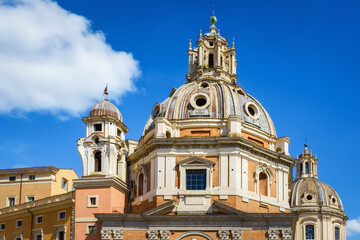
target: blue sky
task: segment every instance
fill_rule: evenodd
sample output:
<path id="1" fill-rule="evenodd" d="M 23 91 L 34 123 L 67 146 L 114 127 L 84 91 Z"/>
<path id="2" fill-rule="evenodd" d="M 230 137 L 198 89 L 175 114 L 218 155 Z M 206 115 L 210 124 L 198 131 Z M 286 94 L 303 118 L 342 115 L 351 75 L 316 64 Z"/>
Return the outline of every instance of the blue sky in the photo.
<path id="1" fill-rule="evenodd" d="M 14 68 L 18 73 L 7 72 L 0 67 L 0 84 L 9 94 L 0 91 L 0 122 L 3 127 L 3 139 L 0 143 L 0 152 L 2 156 L 2 168 L 53 165 L 57 167 L 72 168 L 81 176 L 81 161 L 76 148 L 76 139 L 85 136 L 85 125 L 81 120 L 83 116 L 87 116 L 92 105 L 102 98 L 103 85 L 109 83 L 110 98 L 120 108 L 129 131 L 126 137 L 137 140 L 155 103 L 163 101 L 169 94 L 172 88 L 184 83 L 187 70 L 187 52 L 189 39 L 196 41 L 200 29 L 208 29 L 212 5 L 215 4 L 215 14 L 218 20 L 217 26 L 230 42 L 234 37 L 237 54 L 237 71 L 239 84 L 262 103 L 272 118 L 279 136 L 287 136 L 291 138 L 290 150 L 293 157 L 302 151 L 305 138 L 308 139 L 309 148 L 318 154 L 319 179 L 331 185 L 341 196 L 349 220 L 360 218 L 360 206 L 353 200 L 360 198 L 357 181 L 360 158 L 357 153 L 358 147 L 357 139 L 360 133 L 359 121 L 360 57 L 360 1 L 269 1 L 265 0 L 251 1 L 130 1 L 60 0 L 58 8 L 52 6 L 44 21 L 26 20 L 28 26 L 18 29 L 18 33 L 7 34 L 8 39 L 0 38 L 0 62 L 10 56 L 16 58 L 30 55 L 28 62 L 32 60 L 32 49 L 26 48 L 24 52 L 10 50 L 19 48 L 11 42 L 26 32 L 25 39 L 31 34 L 32 23 L 38 24 L 38 31 L 52 31 L 41 26 L 44 22 L 65 32 L 70 28 L 73 32 L 62 33 L 62 42 L 52 41 L 50 48 L 42 48 L 43 41 L 39 41 L 41 51 L 36 50 L 37 59 L 46 59 L 51 56 L 51 61 L 38 61 L 55 63 L 35 73 L 21 70 L 23 65 Z M 74 58 L 72 50 L 64 54 L 58 53 L 69 45 L 81 53 Z M 36 92 L 44 93 L 44 98 L 33 100 Z M 84 36 L 73 38 L 75 31 L 85 32 Z M 0 36 L 10 30 L 0 25 Z M 15 79 L 16 84 L 11 85 L 7 74 Z M 70 75 L 63 74 L 59 69 L 66 68 Z M 48 10 L 34 7 L 41 13 Z M 4 7 L 4 2 L 0 1 L 3 11 L 8 11 Z M 78 28 L 71 29 L 72 20 Z M 73 13 L 60 12 L 61 8 Z M 63 68 L 55 68 L 59 62 Z M 22 15 L 17 14 L 17 19 L 21 19 Z M 54 44 L 58 51 L 53 51 Z M 76 59 L 71 61 L 60 59 Z"/>

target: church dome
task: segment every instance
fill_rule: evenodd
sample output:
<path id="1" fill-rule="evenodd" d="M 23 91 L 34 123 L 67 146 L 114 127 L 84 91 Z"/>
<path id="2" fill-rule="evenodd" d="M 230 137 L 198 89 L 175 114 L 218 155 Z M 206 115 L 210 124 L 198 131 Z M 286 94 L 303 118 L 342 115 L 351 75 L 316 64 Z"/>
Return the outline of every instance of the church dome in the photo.
<path id="1" fill-rule="evenodd" d="M 339 196 L 334 189 L 327 184 L 318 180 L 317 178 L 309 177 L 299 178 L 293 183 L 291 188 L 290 203 L 291 208 L 295 211 L 304 211 L 304 209 L 312 209 L 321 208 L 322 210 L 326 210 L 325 206 L 330 210 L 338 210 L 344 213 L 343 205 Z"/>
<path id="2" fill-rule="evenodd" d="M 163 117 L 170 121 L 175 120 L 180 120 L 201 118 L 203 122 L 207 119 L 227 119 L 230 115 L 239 116 L 243 118 L 242 122 L 252 125 L 266 133 L 276 137 L 276 133 L 274 125 L 269 115 L 260 103 L 254 98 L 245 92 L 242 88 L 230 83 L 219 81 L 206 80 L 204 81 L 192 81 L 185 84 L 177 89 L 173 89 L 169 97 L 164 101 L 155 105 L 151 115 L 144 129 L 144 133 L 153 126 L 153 120 L 157 117 Z"/>
<path id="3" fill-rule="evenodd" d="M 122 122 L 123 120 L 122 116 L 118 108 L 113 104 L 106 100 L 105 100 L 95 104 L 92 108 L 90 112 L 90 116 L 110 116 L 114 117 L 120 121 Z"/>

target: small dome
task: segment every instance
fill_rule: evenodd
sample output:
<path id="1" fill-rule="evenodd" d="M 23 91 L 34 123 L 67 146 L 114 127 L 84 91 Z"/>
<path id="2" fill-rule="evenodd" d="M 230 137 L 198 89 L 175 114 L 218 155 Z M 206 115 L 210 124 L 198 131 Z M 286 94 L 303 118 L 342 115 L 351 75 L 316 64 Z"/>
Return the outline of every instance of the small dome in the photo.
<path id="1" fill-rule="evenodd" d="M 173 90 L 169 97 L 161 103 L 156 104 L 150 117 L 144 129 L 144 133 L 153 126 L 153 121 L 155 117 L 164 117 L 169 120 L 182 120 L 194 118 L 211 119 L 225 119 L 232 115 L 244 117 L 242 122 L 255 126 L 266 133 L 276 136 L 276 133 L 274 125 L 269 115 L 260 103 L 254 98 L 248 94 L 241 88 L 234 85 L 218 81 L 207 81 L 197 82 L 193 81 L 182 85 L 179 89 Z"/>
<path id="2" fill-rule="evenodd" d="M 299 178 L 291 185 L 290 206 L 296 211 L 300 211 L 298 210 L 304 211 L 308 206 L 312 209 L 318 207 L 324 210 L 324 207 L 328 207 L 333 210 L 338 210 L 344 213 L 344 209 L 341 200 L 339 196 L 334 189 L 325 183 L 321 182 L 316 178 L 307 178 Z"/>
<path id="3" fill-rule="evenodd" d="M 123 120 L 122 116 L 120 112 L 117 107 L 113 104 L 106 100 L 105 100 L 95 104 L 92 108 L 90 112 L 90 116 L 112 116 L 116 118 L 122 122 Z"/>

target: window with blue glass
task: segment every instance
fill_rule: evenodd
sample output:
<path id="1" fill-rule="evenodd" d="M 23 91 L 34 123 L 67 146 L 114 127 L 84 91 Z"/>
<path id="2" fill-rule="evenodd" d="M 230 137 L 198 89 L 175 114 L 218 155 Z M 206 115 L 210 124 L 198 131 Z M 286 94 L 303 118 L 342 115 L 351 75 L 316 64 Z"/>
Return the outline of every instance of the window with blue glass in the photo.
<path id="1" fill-rule="evenodd" d="M 305 173 L 308 174 L 309 174 L 309 162 L 306 162 L 305 165 L 306 166 L 305 169 Z"/>
<path id="2" fill-rule="evenodd" d="M 312 240 L 316 239 L 314 237 L 314 226 L 312 225 L 306 225 L 305 234 L 305 239 L 308 240 Z"/>
<path id="3" fill-rule="evenodd" d="M 206 188 L 206 170 L 204 169 L 200 169 L 202 170 L 186 170 L 186 190 L 205 190 Z"/>
<path id="4" fill-rule="evenodd" d="M 340 240 L 340 229 L 337 227 L 335 227 L 335 240 Z"/>

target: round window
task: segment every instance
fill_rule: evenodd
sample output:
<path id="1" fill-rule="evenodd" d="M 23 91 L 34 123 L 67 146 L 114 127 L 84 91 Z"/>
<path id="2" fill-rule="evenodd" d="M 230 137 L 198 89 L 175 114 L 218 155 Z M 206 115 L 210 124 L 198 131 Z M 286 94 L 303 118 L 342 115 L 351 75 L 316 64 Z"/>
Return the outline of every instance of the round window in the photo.
<path id="1" fill-rule="evenodd" d="M 152 113 L 152 118 L 156 118 L 158 116 L 160 108 L 158 104 L 154 106 Z"/>
<path id="2" fill-rule="evenodd" d="M 191 106 L 196 109 L 206 109 L 210 104 L 210 99 L 208 95 L 204 93 L 201 92 L 201 93 L 194 94 L 191 98 L 190 101 Z"/>
<path id="3" fill-rule="evenodd" d="M 196 100 L 196 105 L 200 107 L 204 106 L 206 103 L 207 102 L 205 98 L 201 97 Z"/>
<path id="4" fill-rule="evenodd" d="M 336 200 L 334 196 L 332 199 L 332 203 L 335 204 L 336 202 Z"/>
<path id="5" fill-rule="evenodd" d="M 257 106 L 252 102 L 247 102 L 245 105 L 245 111 L 248 116 L 255 119 L 258 119 L 260 115 L 260 112 Z"/>
<path id="6" fill-rule="evenodd" d="M 208 88 L 209 86 L 210 85 L 206 82 L 202 82 L 201 84 L 201 88 Z"/>
<path id="7" fill-rule="evenodd" d="M 312 195 L 307 195 L 306 198 L 309 202 L 310 201 L 313 199 Z"/>

